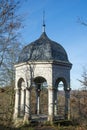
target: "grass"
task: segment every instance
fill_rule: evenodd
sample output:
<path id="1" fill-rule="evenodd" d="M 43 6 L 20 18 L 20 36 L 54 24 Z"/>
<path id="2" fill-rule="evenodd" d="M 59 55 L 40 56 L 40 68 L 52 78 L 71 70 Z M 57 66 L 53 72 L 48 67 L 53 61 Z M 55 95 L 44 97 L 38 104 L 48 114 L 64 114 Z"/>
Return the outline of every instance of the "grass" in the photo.
<path id="1" fill-rule="evenodd" d="M 0 126 L 0 130 L 87 130 L 87 127 L 75 126 L 77 127 L 73 126 L 38 126 L 32 127 L 28 126 L 26 127 L 14 128 L 2 126 Z"/>

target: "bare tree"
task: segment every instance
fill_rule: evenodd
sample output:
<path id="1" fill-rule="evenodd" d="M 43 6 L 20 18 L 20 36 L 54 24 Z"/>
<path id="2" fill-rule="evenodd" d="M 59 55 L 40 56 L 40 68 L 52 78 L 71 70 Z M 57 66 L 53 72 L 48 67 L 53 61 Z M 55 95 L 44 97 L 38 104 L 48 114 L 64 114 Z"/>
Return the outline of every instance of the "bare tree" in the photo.
<path id="1" fill-rule="evenodd" d="M 87 26 L 87 20 L 84 20 L 80 18 L 78 18 L 78 23 L 82 24 L 83 26 Z"/>
<path id="2" fill-rule="evenodd" d="M 14 73 L 13 75 L 14 71 L 13 66 L 16 61 L 17 61 L 18 55 L 20 48 L 20 44 L 18 40 L 18 34 L 19 30 L 21 27 L 21 20 L 19 15 L 16 15 L 16 11 L 17 11 L 19 5 L 19 1 L 17 0 L 18 1 L 12 0 L 1 0 L 0 3 L 0 84 L 3 85 L 6 83 L 6 84 L 10 82 L 14 79 Z"/>
<path id="3" fill-rule="evenodd" d="M 82 78 L 83 79 L 79 80 L 83 86 L 85 90 L 86 88 L 87 90 L 87 72 L 86 68 L 84 68 L 82 76 Z"/>
<path id="4" fill-rule="evenodd" d="M 13 112 L 14 96 L 14 65 L 16 61 L 17 63 L 19 52 L 20 54 L 21 46 L 20 42 L 18 38 L 19 34 L 19 30 L 21 29 L 22 25 L 21 19 L 20 17 L 22 16 L 17 15 L 18 8 L 20 4 L 21 3 L 17 0 L 0 0 L 0 87 L 5 86 L 11 85 L 9 86 L 11 87 L 7 87 L 4 95 L 8 94 L 9 100 L 5 99 L 7 103 L 7 100 L 8 100 L 8 104 L 5 108 L 3 101 L 1 101 L 2 111 L 3 112 L 2 117 L 3 119 L 3 113 L 6 116 L 7 120 L 11 119 L 12 117 Z"/>
<path id="5" fill-rule="evenodd" d="M 83 121 L 85 122 L 87 119 L 87 72 L 85 68 L 84 69 L 82 76 L 82 79 L 81 80 L 77 80 L 81 83 L 82 87 L 81 86 L 80 90 L 77 91 L 76 89 L 72 95 L 71 102 L 72 108 L 72 112 L 73 118 L 78 118 L 79 116 L 79 123 Z"/>

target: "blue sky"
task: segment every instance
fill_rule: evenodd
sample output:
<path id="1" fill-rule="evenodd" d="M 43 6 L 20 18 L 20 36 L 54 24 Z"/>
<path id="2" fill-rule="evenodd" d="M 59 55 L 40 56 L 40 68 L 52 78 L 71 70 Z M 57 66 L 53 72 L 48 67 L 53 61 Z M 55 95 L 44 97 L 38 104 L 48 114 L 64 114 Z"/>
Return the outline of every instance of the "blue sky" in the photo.
<path id="1" fill-rule="evenodd" d="M 22 40 L 23 44 L 29 43 L 37 39 L 41 35 L 42 31 L 42 26 L 43 10 L 45 10 L 45 16 L 46 32 L 49 38 L 61 44 L 65 49 L 67 51 L 68 57 L 71 63 L 73 64 L 71 72 L 71 85 L 72 89 L 77 89 L 82 87 L 78 80 L 76 79 L 81 79 L 81 76 L 83 72 L 83 67 L 86 67 L 87 65 L 87 27 L 80 24 L 78 20 L 79 18 L 83 21 L 86 21 L 87 19 L 87 0 L 26 0 L 26 2 L 23 2 L 23 0 L 22 1 L 22 6 L 20 11 L 24 16 L 24 22 L 23 20 L 24 27 L 22 30 Z"/>

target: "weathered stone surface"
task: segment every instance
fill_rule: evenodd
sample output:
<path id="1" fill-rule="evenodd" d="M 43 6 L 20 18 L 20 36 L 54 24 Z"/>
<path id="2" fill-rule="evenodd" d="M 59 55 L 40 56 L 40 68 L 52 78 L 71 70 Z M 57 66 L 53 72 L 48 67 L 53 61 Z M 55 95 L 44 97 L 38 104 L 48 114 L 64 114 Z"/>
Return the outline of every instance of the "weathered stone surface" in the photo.
<path id="1" fill-rule="evenodd" d="M 18 64 L 15 65 L 15 86 L 16 90 L 15 99 L 15 104 L 14 119 L 18 118 L 18 115 L 20 115 L 20 111 L 23 109 L 19 106 L 23 106 L 24 113 L 23 114 L 23 120 L 26 121 L 31 118 L 32 118 L 31 111 L 31 106 L 30 102 L 31 94 L 32 82 L 33 82 L 37 81 L 35 85 L 43 83 L 45 81 L 47 82 L 48 90 L 48 121 L 53 121 L 55 116 L 55 113 L 57 113 L 57 94 L 56 92 L 58 89 L 58 84 L 61 80 L 64 84 L 65 98 L 66 99 L 65 104 L 65 113 L 68 119 L 70 110 L 69 105 L 69 99 L 71 98 L 66 96 L 69 95 L 69 90 L 67 95 L 67 91 L 69 87 L 70 89 L 70 70 L 72 66 L 73 65 L 69 62 L 67 54 L 63 47 L 59 44 L 53 41 L 48 38 L 45 32 L 43 32 L 43 33 L 39 39 L 34 42 L 33 42 L 25 47 L 24 48 L 20 54 Z M 45 79 L 46 80 L 41 80 L 41 79 Z M 35 79 L 39 79 L 38 81 Z M 56 102 L 56 105 L 53 104 L 55 104 Z M 42 81 L 39 81 L 40 80 Z M 37 104 L 38 106 L 38 103 Z"/>

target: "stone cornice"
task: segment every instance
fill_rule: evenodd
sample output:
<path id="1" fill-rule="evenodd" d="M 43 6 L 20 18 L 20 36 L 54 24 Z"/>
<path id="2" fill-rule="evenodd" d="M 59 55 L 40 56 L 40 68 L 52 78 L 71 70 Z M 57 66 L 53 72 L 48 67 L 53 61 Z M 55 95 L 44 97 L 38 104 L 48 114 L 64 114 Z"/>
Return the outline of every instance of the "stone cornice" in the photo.
<path id="1" fill-rule="evenodd" d="M 44 64 L 49 64 L 58 65 L 70 67 L 70 70 L 72 68 L 72 64 L 69 62 L 67 62 L 63 61 L 65 62 L 61 61 L 55 61 L 51 60 L 49 61 L 31 61 L 20 63 L 14 65 L 15 68 L 18 67 L 26 65 L 31 65 Z"/>

